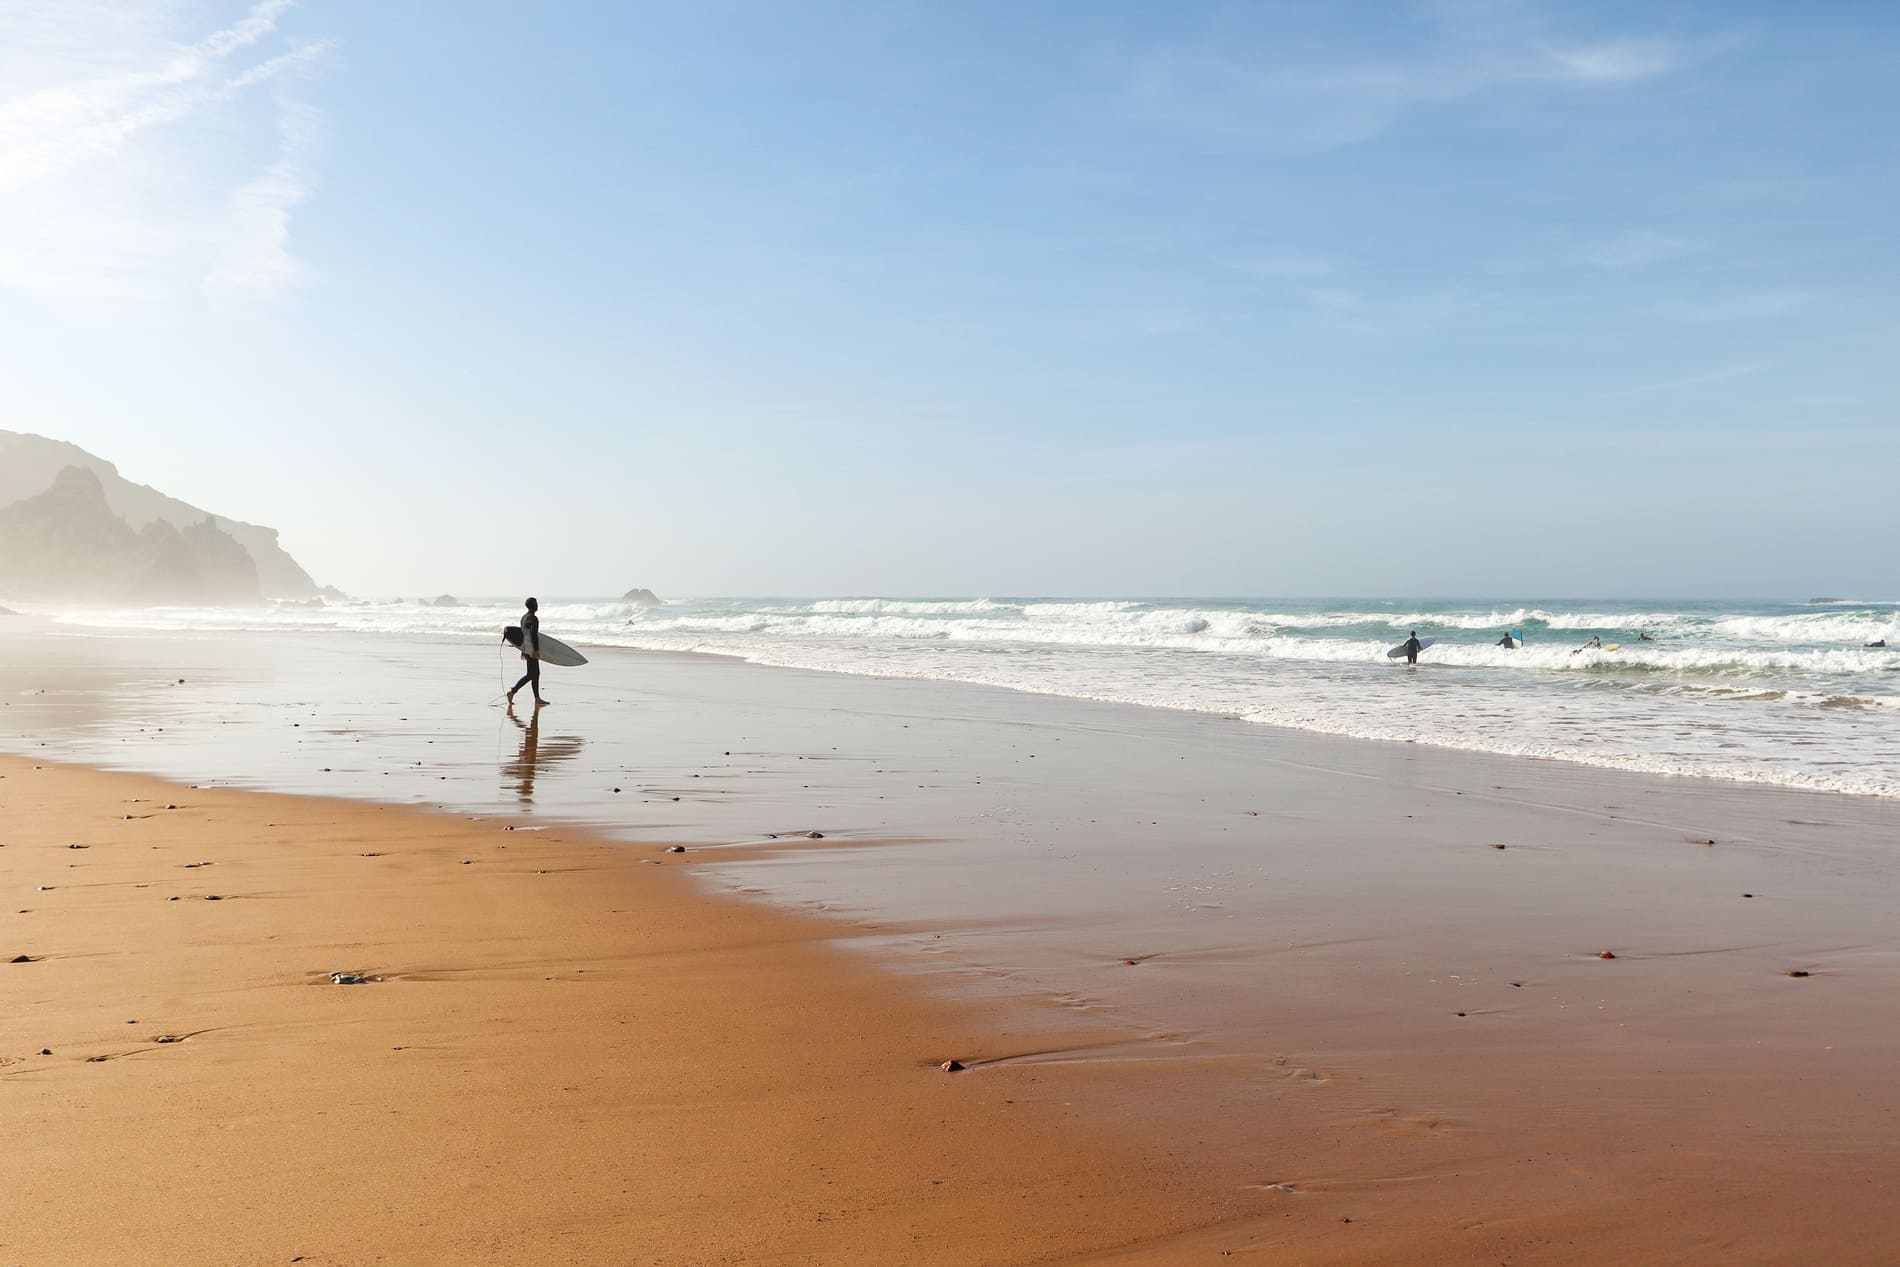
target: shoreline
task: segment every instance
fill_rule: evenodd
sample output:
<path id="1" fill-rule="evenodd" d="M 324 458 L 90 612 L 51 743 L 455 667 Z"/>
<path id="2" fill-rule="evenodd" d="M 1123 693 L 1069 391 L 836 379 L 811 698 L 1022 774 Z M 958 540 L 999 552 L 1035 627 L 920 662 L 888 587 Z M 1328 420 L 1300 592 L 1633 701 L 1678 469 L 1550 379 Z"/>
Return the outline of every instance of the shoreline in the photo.
<path id="1" fill-rule="evenodd" d="M 454 703 L 461 670 L 418 655 L 349 679 L 350 698 L 311 695 L 330 663 L 322 647 L 299 644 L 285 663 L 238 664 L 229 689 L 192 671 L 192 695 L 150 687 L 151 706 L 104 714 L 61 701 L 90 750 L 215 767 L 227 732 L 241 733 L 248 768 L 318 787 L 447 797 L 443 822 L 478 811 L 550 839 L 582 836 L 572 821 L 609 825 L 627 857 L 682 839 L 698 884 L 826 919 L 832 948 L 897 989 L 1061 1034 L 973 1071 L 1058 1071 L 1076 1087 L 1078 1120 L 1173 1156 L 1192 1192 L 1249 1211 L 1175 1243 L 1154 1262 L 1243 1247 L 1315 1262 L 1533 1262 L 1770 1261 L 1884 1262 L 1900 1244 L 1900 1218 L 1877 1200 L 1900 1120 L 1887 1054 L 1900 1036 L 1900 949 L 1888 913 L 1900 889 L 1895 806 L 1825 793 L 1682 781 L 1216 723 L 1205 717 L 960 686 L 810 674 L 700 658 L 601 657 L 590 697 L 550 710 L 556 729 L 517 749 L 507 720 Z"/>
<path id="2" fill-rule="evenodd" d="M 1689 781 L 1711 781 L 1900 802 L 1900 785 L 1886 775 L 1871 785 L 1840 780 L 1837 760 L 1821 760 L 1812 766 L 1782 767 L 1761 760 L 1738 767 L 1710 767 L 1714 747 L 1685 757 L 1680 751 L 1662 764 L 1659 755 L 1705 728 L 1720 728 L 1760 705 L 1719 699 L 1731 694 L 1769 699 L 1823 690 L 1812 683 L 1803 690 L 1770 690 L 1765 686 L 1722 686 L 1681 717 L 1664 724 L 1662 714 L 1645 714 L 1637 724 L 1650 739 L 1642 754 L 1608 745 L 1603 732 L 1557 743 L 1548 737 L 1567 728 L 1557 716 L 1542 716 L 1539 724 L 1520 726 L 1511 714 L 1532 702 L 1516 672 L 1492 678 L 1493 687 L 1516 692 L 1502 709 L 1483 709 L 1473 700 L 1474 713 L 1492 717 L 1494 727 L 1456 731 L 1398 726 L 1392 720 L 1436 690 L 1474 691 L 1473 667 L 1452 661 L 1428 661 L 1418 669 L 1456 681 L 1453 687 L 1391 692 L 1391 666 L 1377 658 L 1340 665 L 1341 671 L 1360 674 L 1331 696 L 1342 703 L 1363 691 L 1382 692 L 1385 703 L 1372 711 L 1321 716 L 1309 710 L 1289 716 L 1260 701 L 1178 695 L 1164 699 L 1127 688 L 1105 692 L 1072 675 L 1056 684 L 969 671 L 969 667 L 950 672 L 906 668 L 898 659 L 867 659 L 861 663 L 817 663 L 809 655 L 753 646 L 640 646 L 612 640 L 612 634 L 569 633 L 597 655 L 713 657 L 759 669 L 894 682 L 925 682 L 951 688 L 1012 691 L 1045 699 L 1239 720 L 1249 725 L 1365 743 L 1419 745 L 1444 750 Z M 51 614 L 26 617 L 62 633 L 133 638 L 290 638 L 337 635 L 320 629 L 253 627 L 190 629 L 103 625 L 65 625 Z M 1831 694 L 1828 703 L 1812 705 L 1838 722 L 1864 722 L 1855 752 L 1883 752 L 1891 730 L 1883 728 L 1895 699 L 1856 702 L 1855 707 L 1837 707 Z M 343 634 L 349 638 L 389 638 L 395 646 L 423 643 L 464 650 L 490 640 L 490 628 L 477 632 L 464 629 L 368 629 Z M 1790 727 L 1784 748 L 1794 753 L 1812 743 L 1799 720 L 1783 720 Z M 1274 673 L 1281 661 L 1269 656 L 1255 668 Z M 589 599 L 573 605 L 588 608 L 617 605 Z M 1097 648 L 1101 652 L 1141 652 L 1132 646 Z M 1461 645 L 1440 638 L 1439 655 Z M 1494 738 L 1507 732 L 1521 735 L 1509 744 Z M 1629 697 L 1627 706 L 1642 709 L 1639 697 Z M 1285 689 L 1283 681 L 1267 691 L 1267 696 Z M 1557 661 L 1574 670 L 1582 661 Z M 465 612 L 482 614 L 478 604 L 471 604 Z M 1829 683 L 1826 692 L 1850 689 Z M 1089 648 L 1067 648 L 1066 653 L 1089 652 Z M 1603 661 L 1603 669 L 1613 669 L 1616 661 Z M 1541 739 L 1524 739 L 1523 735 L 1546 735 Z"/>

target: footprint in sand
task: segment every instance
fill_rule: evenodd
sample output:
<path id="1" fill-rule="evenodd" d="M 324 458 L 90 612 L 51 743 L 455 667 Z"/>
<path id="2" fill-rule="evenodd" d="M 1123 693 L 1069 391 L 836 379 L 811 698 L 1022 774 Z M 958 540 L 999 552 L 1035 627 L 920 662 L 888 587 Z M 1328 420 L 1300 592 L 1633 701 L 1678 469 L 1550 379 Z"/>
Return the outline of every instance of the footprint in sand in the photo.
<path id="1" fill-rule="evenodd" d="M 1442 1117 L 1418 1114 L 1409 1114 L 1397 1109 L 1375 1110 L 1370 1116 L 1372 1125 L 1387 1133 L 1414 1138 L 1426 1138 L 1458 1130 L 1454 1123 Z"/>

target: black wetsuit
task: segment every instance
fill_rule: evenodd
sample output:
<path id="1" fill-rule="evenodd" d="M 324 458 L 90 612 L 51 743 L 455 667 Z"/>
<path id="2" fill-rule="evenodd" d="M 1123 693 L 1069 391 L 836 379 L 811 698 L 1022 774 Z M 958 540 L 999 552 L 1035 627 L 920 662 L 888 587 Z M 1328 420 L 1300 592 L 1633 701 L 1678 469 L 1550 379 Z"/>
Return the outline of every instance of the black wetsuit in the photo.
<path id="1" fill-rule="evenodd" d="M 522 637 L 521 649 L 526 657 L 526 671 L 509 692 L 510 696 L 519 691 L 522 686 L 531 684 L 534 698 L 539 699 L 539 677 L 540 661 L 538 657 L 539 642 L 538 633 L 538 616 L 534 611 L 524 613 L 521 621 Z"/>
<path id="2" fill-rule="evenodd" d="M 1408 638 L 1404 646 L 1408 664 L 1415 664 L 1422 646 L 1419 640 L 1415 636 Z"/>

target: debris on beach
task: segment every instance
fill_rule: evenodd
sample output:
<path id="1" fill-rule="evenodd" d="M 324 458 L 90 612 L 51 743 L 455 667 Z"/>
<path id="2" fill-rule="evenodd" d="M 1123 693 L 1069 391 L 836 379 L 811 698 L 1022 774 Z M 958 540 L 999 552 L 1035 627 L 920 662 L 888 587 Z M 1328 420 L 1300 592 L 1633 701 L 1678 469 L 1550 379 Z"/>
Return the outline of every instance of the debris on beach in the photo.
<path id="1" fill-rule="evenodd" d="M 1505 850 L 1508 846 L 1504 843 L 1494 843 L 1490 846 L 1495 850 Z"/>
<path id="2" fill-rule="evenodd" d="M 1607 960 L 1616 959 L 1618 956 L 1612 950 L 1604 950 L 1599 953 L 1598 958 Z"/>
<path id="3" fill-rule="evenodd" d="M 1786 975 L 1793 978 L 1806 978 L 1812 975 L 1809 970 L 1793 969 L 1787 971 Z"/>
<path id="4" fill-rule="evenodd" d="M 944 1073 L 951 1073 L 963 1071 L 967 1068 L 963 1063 L 953 1058 L 943 1062 L 939 1067 Z"/>
<path id="5" fill-rule="evenodd" d="M 332 983 L 338 985 L 352 985 L 369 983 L 371 978 L 361 974 L 339 971 L 333 971 L 330 975 Z"/>
<path id="6" fill-rule="evenodd" d="M 823 839 L 824 837 L 822 833 L 814 830 L 807 833 L 807 839 Z"/>
<path id="7" fill-rule="evenodd" d="M 9 962 L 15 964 L 35 962 L 37 957 L 24 954 L 19 954 L 12 958 Z"/>
<path id="8" fill-rule="evenodd" d="M 687 852 L 686 847 L 682 845 L 672 845 L 665 848 L 665 852 L 672 853 L 682 853 Z"/>
<path id="9" fill-rule="evenodd" d="M 169 1044 L 183 1041 L 182 1037 L 168 1034 L 163 1034 L 155 1037 L 152 1041 L 159 1044 Z"/>

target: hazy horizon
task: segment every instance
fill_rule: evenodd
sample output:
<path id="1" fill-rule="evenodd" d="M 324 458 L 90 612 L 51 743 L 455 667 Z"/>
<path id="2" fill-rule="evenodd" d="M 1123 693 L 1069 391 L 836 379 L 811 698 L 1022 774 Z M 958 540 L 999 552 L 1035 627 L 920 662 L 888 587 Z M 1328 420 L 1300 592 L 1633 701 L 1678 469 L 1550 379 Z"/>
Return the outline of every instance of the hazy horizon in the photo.
<path id="1" fill-rule="evenodd" d="M 578 5 L 536 14 L 488 2 L 446 7 L 108 1 L 0 8 L 0 342 L 11 393 L 0 426 L 78 443 L 135 480 L 230 518 L 268 525 L 318 582 L 364 596 L 504 593 L 1097 597 L 1342 596 L 1858 597 L 1891 591 L 1900 461 L 1900 169 L 1887 67 L 1900 43 L 1900 10 L 1734 4 L 1397 3 L 1347 12 L 1286 4 L 1150 6 Z"/>

